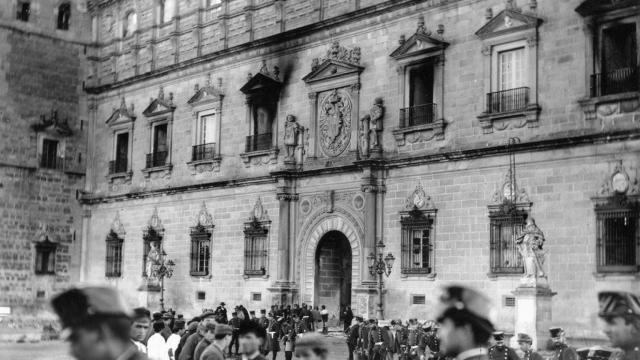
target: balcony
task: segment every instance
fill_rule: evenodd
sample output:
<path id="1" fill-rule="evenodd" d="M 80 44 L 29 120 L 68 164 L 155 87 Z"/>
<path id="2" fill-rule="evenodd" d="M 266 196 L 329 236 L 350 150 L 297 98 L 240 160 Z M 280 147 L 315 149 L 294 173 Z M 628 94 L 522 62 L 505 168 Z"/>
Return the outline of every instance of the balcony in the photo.
<path id="1" fill-rule="evenodd" d="M 514 112 L 526 110 L 529 103 L 529 87 L 520 87 L 512 89 L 489 93 L 487 94 L 486 103 L 486 114 L 496 114 Z"/>
<path id="2" fill-rule="evenodd" d="M 635 91 L 640 91 L 639 67 L 636 66 L 617 69 L 613 71 L 604 73 L 592 74 L 590 78 L 590 97 L 597 97 Z"/>
<path id="3" fill-rule="evenodd" d="M 436 104 L 432 103 L 421 105 L 400 109 L 400 128 L 404 128 L 422 125 L 431 124 L 435 121 L 437 114 L 437 109 Z"/>
<path id="4" fill-rule="evenodd" d="M 114 161 L 109 161 L 109 175 L 125 173 L 127 172 L 127 161 L 119 160 L 112 160 Z"/>
<path id="5" fill-rule="evenodd" d="M 63 157 L 55 156 L 41 156 L 40 161 L 40 167 L 42 168 L 60 170 L 64 170 L 65 160 Z"/>
<path id="6" fill-rule="evenodd" d="M 213 160 L 215 157 L 215 151 L 216 143 L 208 143 L 206 144 L 196 145 L 192 147 L 192 161 Z"/>
<path id="7" fill-rule="evenodd" d="M 260 134 L 252 136 L 247 136 L 246 140 L 246 144 L 245 151 L 247 153 L 258 151 L 263 151 L 272 149 L 272 133 L 266 133 L 264 134 Z"/>
<path id="8" fill-rule="evenodd" d="M 161 151 L 152 153 L 146 155 L 146 168 L 152 168 L 159 167 L 167 165 L 166 161 L 167 161 L 168 152 L 166 151 Z"/>

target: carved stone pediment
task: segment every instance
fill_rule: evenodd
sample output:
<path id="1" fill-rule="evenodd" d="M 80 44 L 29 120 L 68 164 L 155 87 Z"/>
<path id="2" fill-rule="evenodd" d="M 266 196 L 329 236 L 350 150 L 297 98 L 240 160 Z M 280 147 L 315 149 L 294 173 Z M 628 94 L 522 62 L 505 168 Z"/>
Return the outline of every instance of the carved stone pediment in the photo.
<path id="1" fill-rule="evenodd" d="M 267 211 L 264 207 L 262 203 L 262 201 L 260 197 L 258 197 L 250 214 L 248 220 L 249 223 L 254 222 L 262 223 L 265 222 L 270 222 L 270 219 Z"/>
<path id="2" fill-rule="evenodd" d="M 516 184 L 514 189 L 512 189 L 513 186 L 511 182 L 511 170 L 508 170 L 505 175 L 503 181 L 498 184 L 492 195 L 491 200 L 491 205 L 499 205 L 507 203 L 524 204 L 530 204 L 531 202 L 525 188 L 520 187 Z"/>
<path id="3" fill-rule="evenodd" d="M 126 103 L 124 97 L 123 97 L 119 108 L 114 108 L 112 115 L 106 120 L 106 124 L 112 127 L 117 127 L 120 125 L 127 125 L 135 122 L 136 117 L 134 114 L 134 106 L 132 102 L 129 108 L 127 108 Z"/>
<path id="4" fill-rule="evenodd" d="M 636 169 L 632 169 L 628 172 L 622 161 L 619 161 L 612 172 L 606 177 L 596 195 L 598 197 L 624 196 L 627 195 L 640 195 L 640 186 Z"/>
<path id="5" fill-rule="evenodd" d="M 218 87 L 214 87 L 211 83 L 210 75 L 209 77 L 208 75 L 206 83 L 204 87 L 200 88 L 198 84 L 195 85 L 195 94 L 189 99 L 187 103 L 192 106 L 213 102 L 220 102 L 224 98 L 224 94 L 221 89 L 221 84 L 222 80 L 220 77 L 218 80 Z"/>
<path id="6" fill-rule="evenodd" d="M 164 232 L 164 227 L 159 217 L 157 208 L 154 207 L 153 213 L 151 217 L 148 222 L 148 228 L 152 229 L 160 233 Z"/>
<path id="7" fill-rule="evenodd" d="M 585 0 L 574 10 L 583 16 L 589 16 L 593 15 L 602 14 L 615 10 L 633 6 L 640 6 L 640 0 Z"/>
<path id="8" fill-rule="evenodd" d="M 437 38 L 436 38 L 426 31 L 418 31 L 405 41 L 401 41 L 401 45 L 390 54 L 391 57 L 397 60 L 411 56 L 426 54 L 443 50 L 450 44 Z"/>
<path id="9" fill-rule="evenodd" d="M 58 117 L 58 112 L 52 109 L 50 116 L 48 117 L 45 115 L 41 115 L 38 123 L 31 125 L 32 129 L 37 132 L 45 132 L 65 137 L 67 136 L 71 136 L 73 133 L 68 123 L 68 118 L 62 119 Z"/>
<path id="10" fill-rule="evenodd" d="M 165 98 L 164 91 L 162 87 L 160 87 L 158 97 L 154 99 L 150 99 L 150 103 L 147 107 L 142 113 L 147 117 L 152 117 L 169 113 L 171 113 L 175 110 L 176 106 L 173 102 L 173 93 L 169 93 L 169 97 Z"/>
<path id="11" fill-rule="evenodd" d="M 117 235 L 122 238 L 126 233 L 123 225 L 120 219 L 119 212 L 116 212 L 116 214 L 111 226 L 110 230 Z"/>
<path id="12" fill-rule="evenodd" d="M 435 208 L 433 201 L 430 196 L 427 195 L 422 185 L 423 184 L 418 184 L 414 190 L 410 194 L 405 201 L 404 212 L 408 212 L 417 210 L 421 211 L 428 210 L 434 210 Z"/>
<path id="13" fill-rule="evenodd" d="M 534 16 L 522 13 L 516 9 L 505 9 L 480 28 L 475 34 L 482 39 L 486 39 L 491 37 L 503 35 L 507 33 L 522 31 L 537 28 L 544 20 Z"/>
<path id="14" fill-rule="evenodd" d="M 203 200 L 201 207 L 195 219 L 194 223 L 193 228 L 199 227 L 199 226 L 204 228 L 207 229 L 212 228 L 215 226 L 213 222 L 213 218 L 211 214 L 207 211 L 206 205 Z"/>
<path id="15" fill-rule="evenodd" d="M 248 81 L 241 87 L 240 91 L 247 95 L 266 93 L 264 92 L 271 93 L 274 89 L 278 95 L 283 85 L 279 78 L 279 68 L 276 66 L 273 71 L 269 71 L 266 65 L 266 61 L 263 60 L 261 69 L 257 74 L 253 75 L 249 72 L 248 77 Z"/>
<path id="16" fill-rule="evenodd" d="M 364 69 L 364 67 L 334 59 L 328 59 L 319 65 L 302 79 L 305 83 L 310 83 L 322 81 L 346 75 L 357 74 L 361 73 Z"/>

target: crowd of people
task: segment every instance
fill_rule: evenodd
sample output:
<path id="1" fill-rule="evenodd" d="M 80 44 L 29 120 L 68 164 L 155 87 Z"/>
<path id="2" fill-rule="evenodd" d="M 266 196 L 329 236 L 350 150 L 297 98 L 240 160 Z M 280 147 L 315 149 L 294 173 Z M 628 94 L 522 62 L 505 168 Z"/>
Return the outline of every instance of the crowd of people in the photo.
<path id="1" fill-rule="evenodd" d="M 69 289 L 52 300 L 53 308 L 59 316 L 74 356 L 79 360 L 222 360 L 239 356 L 244 360 L 265 360 L 270 356 L 275 360 L 279 352 L 284 352 L 285 360 L 291 360 L 294 355 L 303 360 L 328 360 L 329 348 L 326 339 L 328 312 L 324 309 L 301 306 L 272 306 L 270 310 L 259 310 L 259 316 L 240 305 L 236 307 L 229 317 L 224 303 L 189 320 L 171 310 L 152 314 L 146 308 L 127 309 L 116 290 L 105 287 L 89 287 Z M 350 309 L 344 309 L 345 329 L 349 360 L 542 360 L 543 356 L 532 349 L 533 338 L 528 334 L 517 333 L 518 350 L 514 350 L 505 343 L 505 333 L 495 330 L 494 310 L 488 296 L 465 286 L 448 286 L 441 297 L 436 320 L 423 322 L 411 318 L 406 324 L 399 320 L 378 320 L 355 315 L 349 323 Z M 599 297 L 600 308 L 598 313 L 603 325 L 603 331 L 617 350 L 605 348 L 575 350 L 567 344 L 564 330 L 558 327 L 550 328 L 551 360 L 640 360 L 640 298 L 632 293 L 620 292 L 600 292 Z"/>

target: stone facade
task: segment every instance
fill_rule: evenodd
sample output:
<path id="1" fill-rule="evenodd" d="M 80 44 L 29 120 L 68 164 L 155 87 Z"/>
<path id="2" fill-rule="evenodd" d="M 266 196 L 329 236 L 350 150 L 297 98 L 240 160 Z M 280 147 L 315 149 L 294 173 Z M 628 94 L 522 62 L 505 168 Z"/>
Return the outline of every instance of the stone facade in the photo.
<path id="1" fill-rule="evenodd" d="M 48 309 L 47 300 L 51 295 L 79 281 L 83 210 L 77 199 L 84 187 L 87 152 L 86 148 L 88 119 L 82 115 L 83 43 L 90 44 L 82 36 L 83 14 L 75 1 L 69 30 L 56 30 L 57 5 L 52 2 L 32 2 L 28 22 L 16 20 L 16 1 L 0 4 L 0 17 L 2 22 L 0 56 L 2 63 L 0 87 L 0 149 L 2 153 L 0 160 L 0 208 L 2 215 L 0 230 L 1 259 L 0 264 L 0 306 L 10 308 L 10 315 L 0 323 L 2 327 L 11 326 L 19 328 L 40 327 L 42 323 L 54 319 Z M 51 274 L 38 274 L 36 248 L 45 241 L 57 244 Z M 43 165 L 43 138 L 58 141 L 57 152 Z"/>

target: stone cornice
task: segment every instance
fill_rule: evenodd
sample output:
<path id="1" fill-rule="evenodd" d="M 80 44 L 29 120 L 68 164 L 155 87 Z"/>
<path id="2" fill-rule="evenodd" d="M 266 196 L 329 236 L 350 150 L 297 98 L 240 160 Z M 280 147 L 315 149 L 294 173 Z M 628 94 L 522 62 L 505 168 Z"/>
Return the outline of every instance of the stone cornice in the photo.
<path id="1" fill-rule="evenodd" d="M 449 151 L 424 155 L 409 155 L 401 157 L 388 158 L 384 160 L 376 160 L 375 165 L 368 161 L 362 161 L 349 165 L 339 167 L 302 170 L 277 171 L 264 176 L 241 179 L 229 180 L 144 191 L 115 195 L 97 196 L 85 194 L 79 199 L 82 204 L 92 204 L 107 203 L 160 196 L 201 191 L 216 188 L 227 188 L 261 184 L 276 184 L 279 178 L 302 178 L 315 176 L 345 173 L 359 171 L 364 167 L 372 165 L 389 169 L 455 161 L 462 161 L 486 157 L 506 155 L 509 149 L 506 144 L 497 146 L 479 147 L 470 149 Z M 552 150 L 586 145 L 612 143 L 622 141 L 640 140 L 640 129 L 633 129 L 606 133 L 582 134 L 535 141 L 523 142 L 512 146 L 511 150 L 517 153 Z"/>

